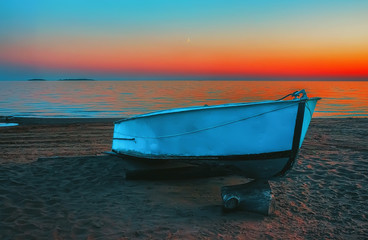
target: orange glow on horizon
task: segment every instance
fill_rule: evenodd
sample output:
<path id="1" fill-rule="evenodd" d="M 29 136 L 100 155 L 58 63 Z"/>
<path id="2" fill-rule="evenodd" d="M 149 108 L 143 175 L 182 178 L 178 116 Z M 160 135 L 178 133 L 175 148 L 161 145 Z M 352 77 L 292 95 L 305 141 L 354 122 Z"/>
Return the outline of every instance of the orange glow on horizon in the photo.
<path id="1" fill-rule="evenodd" d="M 15 44 L 1 50 L 7 61 L 15 64 L 43 69 L 61 70 L 68 69 L 72 71 L 111 74 L 154 74 L 215 75 L 290 76 L 320 76 L 361 77 L 368 76 L 368 47 L 362 47 L 350 48 L 346 47 L 337 49 L 337 46 L 318 48 L 312 52 L 310 48 L 302 49 L 277 45 L 271 48 L 261 45 L 244 47 L 237 45 L 218 48 L 214 45 L 208 46 L 203 43 L 183 42 L 179 44 L 174 44 L 170 42 L 155 42 L 151 44 L 144 42 L 135 42 L 131 40 L 120 43 L 112 42 L 108 45 L 100 45 L 96 42 L 86 43 L 81 39 L 77 40 L 71 45 L 63 45 L 64 40 L 42 44 L 42 47 L 36 44 L 21 46 Z"/>

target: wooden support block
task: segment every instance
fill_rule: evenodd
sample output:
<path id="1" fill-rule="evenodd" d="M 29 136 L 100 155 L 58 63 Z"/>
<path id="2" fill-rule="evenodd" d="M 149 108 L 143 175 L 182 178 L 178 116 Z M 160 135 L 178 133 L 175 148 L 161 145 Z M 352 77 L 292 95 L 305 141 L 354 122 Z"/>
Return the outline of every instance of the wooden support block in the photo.
<path id="1" fill-rule="evenodd" d="M 221 188 L 221 194 L 223 201 L 223 206 L 225 210 L 231 210 L 240 209 L 248 211 L 265 215 L 269 215 L 273 212 L 274 208 L 274 198 L 272 193 L 271 188 L 267 180 L 255 180 L 248 183 L 239 185 L 229 186 L 225 186 Z"/>

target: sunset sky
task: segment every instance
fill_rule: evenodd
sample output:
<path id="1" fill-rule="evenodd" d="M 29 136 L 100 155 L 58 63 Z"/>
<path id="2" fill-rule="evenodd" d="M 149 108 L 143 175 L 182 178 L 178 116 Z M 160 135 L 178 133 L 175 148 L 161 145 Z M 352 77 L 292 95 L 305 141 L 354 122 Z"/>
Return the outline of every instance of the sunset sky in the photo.
<path id="1" fill-rule="evenodd" d="M 183 77 L 192 76 L 249 77 L 368 77 L 368 1 L 362 0 L 315 0 L 304 1 L 280 0 L 240 1 L 192 0 L 132 0 L 128 1 L 66 0 L 59 1 L 41 0 L 0 0 L 0 80 L 26 80 L 30 78 L 60 79 L 81 77 L 100 79 L 118 79 L 130 76 L 179 76 Z"/>

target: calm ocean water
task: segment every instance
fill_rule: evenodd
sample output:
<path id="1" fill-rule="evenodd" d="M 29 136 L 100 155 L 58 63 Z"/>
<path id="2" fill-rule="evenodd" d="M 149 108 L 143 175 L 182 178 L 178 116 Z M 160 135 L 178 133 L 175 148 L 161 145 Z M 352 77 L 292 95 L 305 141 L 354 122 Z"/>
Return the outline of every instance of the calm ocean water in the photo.
<path id="1" fill-rule="evenodd" d="M 354 82 L 342 81 L 320 81 L 316 82 L 304 81 L 78 81 L 74 82 L 60 81 L 35 82 L 25 81 L 0 81 L 0 116 L 52 117 L 125 117 L 165 109 L 208 104 L 209 105 L 236 102 L 243 102 L 267 100 L 274 100 L 294 91 L 302 89 L 306 90 L 309 97 L 322 97 L 323 99 L 319 102 L 314 117 L 368 117 L 368 82 L 358 81 Z"/>

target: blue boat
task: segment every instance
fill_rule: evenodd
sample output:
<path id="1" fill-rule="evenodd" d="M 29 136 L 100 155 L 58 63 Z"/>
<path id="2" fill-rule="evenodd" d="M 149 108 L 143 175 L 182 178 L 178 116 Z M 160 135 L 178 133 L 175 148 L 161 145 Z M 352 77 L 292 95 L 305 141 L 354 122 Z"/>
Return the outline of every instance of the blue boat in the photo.
<path id="1" fill-rule="evenodd" d="M 308 98 L 304 89 L 290 94 L 279 100 L 248 103 L 237 103 L 208 106 L 190 107 L 160 111 L 136 116 L 115 122 L 112 146 L 112 151 L 119 155 L 136 159 L 146 159 L 150 161 L 169 160 L 182 160 L 201 161 L 235 168 L 240 171 L 244 176 L 255 179 L 266 179 L 284 174 L 292 167 L 305 136 L 317 103 L 322 98 Z M 285 100 L 288 96 L 293 99 Z"/>

